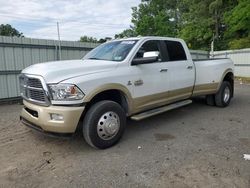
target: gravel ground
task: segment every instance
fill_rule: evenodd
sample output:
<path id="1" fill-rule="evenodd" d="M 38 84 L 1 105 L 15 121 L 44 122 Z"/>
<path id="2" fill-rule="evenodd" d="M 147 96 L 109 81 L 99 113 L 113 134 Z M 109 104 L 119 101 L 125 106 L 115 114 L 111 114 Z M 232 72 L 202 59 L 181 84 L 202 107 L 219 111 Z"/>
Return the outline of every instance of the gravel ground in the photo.
<path id="1" fill-rule="evenodd" d="M 45 136 L 33 131 L 26 127 L 19 124 L 19 113 L 22 105 L 0 105 L 0 187 L 120 187 L 221 187 L 250 187 L 250 161 L 243 160 L 243 154 L 250 154 L 250 85 L 237 83 L 235 90 L 235 97 L 228 108 L 221 108 L 206 106 L 203 99 L 198 99 L 191 105 L 162 114 L 139 122 L 129 121 L 124 137 L 116 146 L 106 150 L 96 150 L 88 146 L 79 135 L 69 139 L 53 138 Z"/>

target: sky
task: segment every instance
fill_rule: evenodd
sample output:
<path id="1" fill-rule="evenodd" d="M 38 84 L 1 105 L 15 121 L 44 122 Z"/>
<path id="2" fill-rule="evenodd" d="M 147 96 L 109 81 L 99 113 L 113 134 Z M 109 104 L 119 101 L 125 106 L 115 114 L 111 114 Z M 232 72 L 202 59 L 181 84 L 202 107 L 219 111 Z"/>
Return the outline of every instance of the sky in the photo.
<path id="1" fill-rule="evenodd" d="M 131 24 L 131 14 L 132 12 L 131 7 L 137 6 L 140 2 L 140 0 L 49 0 L 0 0 L 0 24 L 10 24 L 18 30 L 23 33 L 25 37 L 45 39 L 57 39 L 57 22 L 59 22 L 60 34 L 61 39 L 70 41 L 79 40 L 81 36 L 85 35 L 94 37 L 98 39 L 106 37 L 114 37 L 115 34 L 119 33 L 128 28 Z"/>

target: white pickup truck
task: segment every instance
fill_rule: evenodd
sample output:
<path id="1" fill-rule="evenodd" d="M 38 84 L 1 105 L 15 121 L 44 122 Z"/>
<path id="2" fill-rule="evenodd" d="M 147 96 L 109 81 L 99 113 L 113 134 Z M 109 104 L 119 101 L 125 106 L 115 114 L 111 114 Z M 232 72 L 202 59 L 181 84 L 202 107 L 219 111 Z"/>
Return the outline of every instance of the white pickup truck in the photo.
<path id="1" fill-rule="evenodd" d="M 119 141 L 123 133 L 126 126 L 126 120 L 128 116 L 133 120 L 140 120 L 169 110 L 189 104 L 192 102 L 191 98 L 197 96 L 206 96 L 207 104 L 222 107 L 229 105 L 234 92 L 234 83 L 233 62 L 229 59 L 210 59 L 193 61 L 185 42 L 181 39 L 162 37 L 140 37 L 136 38 L 131 38 L 115 40 L 105 43 L 92 50 L 82 60 L 73 60 L 43 63 L 33 65 L 23 70 L 20 79 L 21 95 L 23 98 L 23 107 L 20 118 L 23 124 L 48 134 L 71 134 L 76 132 L 76 130 L 81 130 L 87 143 L 96 148 L 104 149 L 110 147 Z"/>

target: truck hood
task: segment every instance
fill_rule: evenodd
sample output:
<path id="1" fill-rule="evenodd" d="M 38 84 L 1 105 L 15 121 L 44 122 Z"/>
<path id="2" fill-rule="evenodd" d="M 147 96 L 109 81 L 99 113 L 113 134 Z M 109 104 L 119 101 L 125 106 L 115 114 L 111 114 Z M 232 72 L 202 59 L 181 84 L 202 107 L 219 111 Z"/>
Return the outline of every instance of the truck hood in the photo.
<path id="1" fill-rule="evenodd" d="M 100 72 L 109 71 L 115 69 L 118 64 L 118 63 L 113 61 L 93 60 L 69 60 L 65 61 L 58 61 L 43 63 L 36 64 L 28 67 L 22 71 L 22 73 L 27 74 L 39 75 L 43 77 L 45 79 L 46 83 L 58 83 L 68 79 L 76 77 Z"/>

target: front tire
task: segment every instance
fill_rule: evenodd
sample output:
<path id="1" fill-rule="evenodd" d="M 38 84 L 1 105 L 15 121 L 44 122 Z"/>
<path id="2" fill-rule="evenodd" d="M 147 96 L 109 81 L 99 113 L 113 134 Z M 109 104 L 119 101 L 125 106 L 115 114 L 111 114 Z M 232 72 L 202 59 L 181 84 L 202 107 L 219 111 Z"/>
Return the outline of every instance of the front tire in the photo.
<path id="1" fill-rule="evenodd" d="M 126 115 L 124 111 L 121 106 L 117 103 L 112 101 L 104 100 L 106 101 L 101 101 L 94 104 L 87 112 L 84 119 L 83 124 L 83 135 L 85 139 L 88 144 L 95 148 L 101 149 L 105 149 L 110 147 L 116 144 L 121 138 L 124 132 L 126 124 Z"/>
<path id="2" fill-rule="evenodd" d="M 220 107 L 224 107 L 228 106 L 231 100 L 232 96 L 232 88 L 231 84 L 227 81 L 223 81 L 219 90 L 215 95 L 215 102 L 216 106 Z"/>

